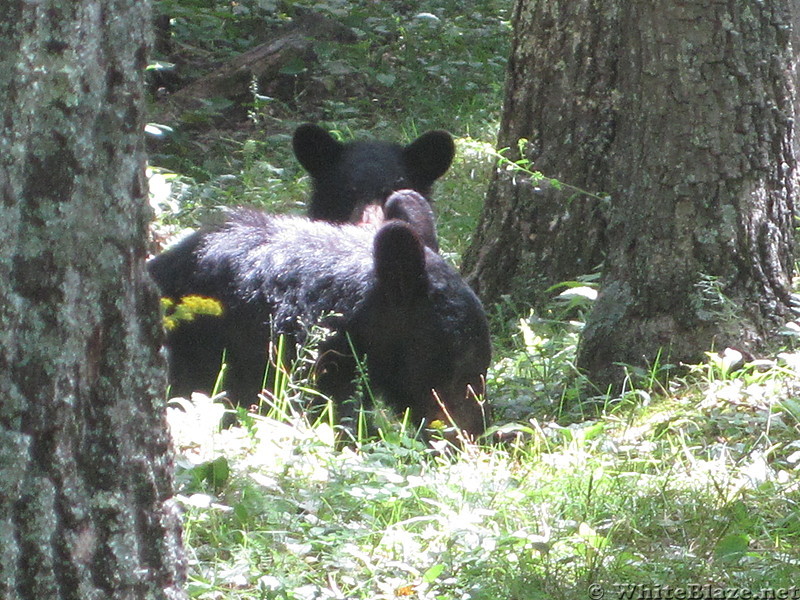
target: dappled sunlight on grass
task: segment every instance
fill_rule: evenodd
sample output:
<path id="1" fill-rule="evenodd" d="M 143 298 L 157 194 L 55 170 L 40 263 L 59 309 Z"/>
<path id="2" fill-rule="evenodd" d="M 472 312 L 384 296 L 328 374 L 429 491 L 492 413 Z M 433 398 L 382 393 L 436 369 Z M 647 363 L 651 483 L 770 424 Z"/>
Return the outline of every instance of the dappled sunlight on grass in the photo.
<path id="1" fill-rule="evenodd" d="M 501 444 L 476 446 L 444 455 L 407 436 L 364 440 L 339 451 L 330 425 L 256 416 L 246 426 L 218 430 L 220 409 L 201 397 L 169 415 L 179 459 L 188 544 L 193 550 L 193 595 L 204 598 L 356 598 L 418 598 L 577 597 L 591 582 L 668 582 L 712 580 L 730 586 L 788 585 L 794 573 L 800 528 L 794 507 L 799 500 L 797 422 L 782 406 L 796 373 L 777 364 L 752 382 L 746 368 L 719 381 L 706 365 L 672 386 L 669 394 L 652 392 L 647 403 L 620 405 L 592 420 L 567 424 L 531 421 Z"/>

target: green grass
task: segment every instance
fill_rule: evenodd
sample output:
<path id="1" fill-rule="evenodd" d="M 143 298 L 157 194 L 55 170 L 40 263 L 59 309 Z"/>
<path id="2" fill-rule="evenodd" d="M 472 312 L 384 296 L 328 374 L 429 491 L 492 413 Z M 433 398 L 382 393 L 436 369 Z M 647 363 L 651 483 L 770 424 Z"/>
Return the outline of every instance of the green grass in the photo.
<path id="1" fill-rule="evenodd" d="M 567 425 L 531 418 L 507 429 L 505 444 L 468 446 L 464 452 L 443 454 L 403 434 L 396 425 L 377 439 L 362 439 L 353 447 L 337 451 L 333 430 L 327 422 L 311 427 L 300 417 L 253 416 L 248 426 L 219 431 L 212 405 L 199 402 L 187 411 L 169 411 L 179 456 L 187 542 L 192 554 L 192 595 L 199 598 L 397 598 L 405 593 L 414 598 L 584 598 L 593 583 L 612 591 L 617 584 L 668 585 L 703 584 L 757 590 L 763 587 L 788 587 L 796 583 L 800 536 L 797 399 L 789 401 L 786 390 L 797 385 L 797 373 L 784 365 L 746 367 L 740 375 L 718 378 L 712 361 L 665 393 L 637 389 L 638 403 L 616 399 L 596 418 Z"/>
<path id="2" fill-rule="evenodd" d="M 459 452 L 447 451 L 442 442 L 423 444 L 386 415 L 379 415 L 377 436 L 359 435 L 343 450 L 330 420 L 315 417 L 310 425 L 302 411 L 303 395 L 311 393 L 302 378 L 289 370 L 266 415 L 246 415 L 240 428 L 219 429 L 223 408 L 201 395 L 168 410 L 178 458 L 179 501 L 184 507 L 185 539 L 191 555 L 191 596 L 197 598 L 365 599 L 402 598 L 584 598 L 597 591 L 654 594 L 652 590 L 707 585 L 709 595 L 724 590 L 788 589 L 795 584 L 800 552 L 800 488 L 797 475 L 800 453 L 799 353 L 785 351 L 777 359 L 741 363 L 733 353 L 712 356 L 680 378 L 665 383 L 646 374 L 632 374 L 628 389 L 618 397 L 591 397 L 587 389 L 567 403 L 562 393 L 559 411 L 531 403 L 527 417 L 498 422 L 503 442 L 480 441 Z M 542 398 L 560 385 L 580 391 L 582 381 L 574 376 L 574 337 L 579 322 L 561 323 L 529 316 L 521 319 L 490 374 L 489 389 L 525 398 L 526 389 L 540 385 Z"/>
<path id="3" fill-rule="evenodd" d="M 223 407 L 204 398 L 174 403 L 168 414 L 177 453 L 177 481 L 189 551 L 190 597 L 206 600 L 416 599 L 477 600 L 582 599 L 604 597 L 668 597 L 668 587 L 708 586 L 706 597 L 724 597 L 724 590 L 787 589 L 796 584 L 800 565 L 800 353 L 795 352 L 796 336 L 787 329 L 786 347 L 765 361 L 741 362 L 730 352 L 680 373 L 672 365 L 656 364 L 646 371 L 630 369 L 627 389 L 614 397 L 594 388 L 574 369 L 576 346 L 597 276 L 563 284 L 563 295 L 541 314 L 507 301 L 488 307 L 496 349 L 487 387 L 502 443 L 483 440 L 456 453 L 421 443 L 390 418 L 377 414 L 373 429 L 357 428 L 352 444 L 342 449 L 327 412 L 308 421 L 300 408 L 307 399 L 319 400 L 294 368 L 265 403 L 268 415 L 239 414 L 242 426 L 219 430 Z M 435 206 L 443 255 L 457 264 L 475 228 L 495 159 L 494 144 L 501 105 L 504 62 L 510 42 L 509 2 L 407 2 L 241 2 L 234 5 L 181 0 L 155 3 L 175 18 L 175 35 L 189 66 L 213 64 L 261 41 L 264 30 L 287 21 L 293 7 L 305 6 L 355 28 L 355 44 L 319 43 L 317 65 L 297 65 L 297 76 L 322 92 L 271 101 L 253 101 L 250 126 L 208 131 L 176 130 L 151 156 L 153 195 L 158 208 L 157 239 L 194 225 L 220 206 L 245 203 L 280 212 L 302 212 L 309 182 L 291 154 L 291 131 L 300 122 L 317 120 L 347 139 L 368 137 L 408 142 L 427 129 L 443 126 L 457 137 L 457 154 L 453 167 L 435 188 Z"/>

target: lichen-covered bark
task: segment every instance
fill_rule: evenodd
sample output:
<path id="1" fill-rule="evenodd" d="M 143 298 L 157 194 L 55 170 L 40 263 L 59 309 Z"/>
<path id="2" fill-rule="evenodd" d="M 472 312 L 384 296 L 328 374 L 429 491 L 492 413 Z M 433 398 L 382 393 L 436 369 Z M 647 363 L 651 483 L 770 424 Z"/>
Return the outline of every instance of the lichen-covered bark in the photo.
<path id="1" fill-rule="evenodd" d="M 503 293 L 536 306 L 547 299 L 547 287 L 594 271 L 603 260 L 605 248 L 605 197 L 614 190 L 609 179 L 608 152 L 615 135 L 616 85 L 619 36 L 617 3 L 594 0 L 576 0 L 569 2 L 541 2 L 517 0 L 514 11 L 514 39 L 508 69 L 505 101 L 498 142 L 499 148 L 509 148 L 508 157 L 513 160 L 523 158 L 532 161 L 532 168 L 573 187 L 560 188 L 534 183 L 523 173 L 498 168 L 492 180 L 476 235 L 463 260 L 463 270 L 471 284 L 487 303 L 496 301 Z M 517 148 L 520 139 L 528 140 L 521 158 Z M 577 192 L 576 187 L 594 195 Z"/>
<path id="2" fill-rule="evenodd" d="M 0 229 L 0 435 L 0 597 L 5 600 L 182 598 L 184 564 L 179 523 L 172 504 L 172 466 L 162 400 L 164 387 L 157 299 L 144 270 L 146 229 L 149 216 L 143 174 L 143 96 L 149 3 L 136 0 L 70 2 L 48 0 L 7 2 L 0 28 Z"/>
<path id="3" fill-rule="evenodd" d="M 647 365 L 657 358 L 671 362 L 699 359 L 704 351 L 729 345 L 752 350 L 762 345 L 771 330 L 789 316 L 793 242 L 792 214 L 796 191 L 792 125 L 794 112 L 790 49 L 791 27 L 787 2 L 715 2 L 695 1 L 631 4 L 621 19 L 622 42 L 618 70 L 619 107 L 609 168 L 615 182 L 608 230 L 609 250 L 601 293 L 583 334 L 578 363 L 600 384 L 619 383 L 623 373 L 617 363 Z"/>

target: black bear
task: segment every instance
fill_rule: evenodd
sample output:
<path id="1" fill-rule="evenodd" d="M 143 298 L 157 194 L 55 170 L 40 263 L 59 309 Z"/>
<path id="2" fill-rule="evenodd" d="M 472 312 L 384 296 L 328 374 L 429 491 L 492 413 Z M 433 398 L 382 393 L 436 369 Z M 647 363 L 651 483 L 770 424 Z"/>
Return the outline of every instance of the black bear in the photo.
<path id="1" fill-rule="evenodd" d="M 448 170 L 454 157 L 455 148 L 452 136 L 446 131 L 436 130 L 425 133 L 406 146 L 382 141 L 359 141 L 348 143 L 338 142 L 325 129 L 313 124 L 304 124 L 297 128 L 293 137 L 293 150 L 299 162 L 311 176 L 313 191 L 308 210 L 310 219 L 341 223 L 382 222 L 385 218 L 381 211 L 385 202 L 392 192 L 403 189 L 414 190 L 429 200 L 433 183 Z"/>
<path id="2" fill-rule="evenodd" d="M 284 334 L 297 343 L 303 343 L 312 324 L 329 330 L 319 346 L 315 369 L 317 389 L 331 397 L 343 417 L 348 417 L 346 400 L 355 394 L 359 359 L 364 356 L 370 390 L 384 398 L 388 406 L 399 412 L 409 408 L 415 422 L 453 421 L 469 434 L 478 435 L 485 429 L 485 416 L 477 398 L 484 393 L 484 377 L 490 361 L 490 343 L 486 317 L 479 300 L 453 268 L 423 243 L 415 227 L 395 218 L 379 226 L 338 225 L 296 217 L 268 215 L 255 210 L 237 209 L 222 224 L 203 227 L 149 262 L 149 270 L 164 296 L 175 299 L 195 294 L 220 300 L 224 310 L 221 317 L 198 317 L 168 333 L 167 344 L 172 393 L 183 396 L 194 390 L 210 392 L 214 385 L 224 352 L 227 365 L 225 388 L 234 401 L 245 404 L 253 403 L 262 387 L 271 336 Z M 393 196 L 391 204 L 400 209 L 424 200 L 412 191 Z"/>
<path id="3" fill-rule="evenodd" d="M 438 239 L 433 212 L 429 203 L 423 196 L 413 190 L 400 190 L 390 195 L 383 206 L 383 220 L 397 219 L 408 223 L 417 234 L 426 246 L 435 252 L 439 251 Z"/>

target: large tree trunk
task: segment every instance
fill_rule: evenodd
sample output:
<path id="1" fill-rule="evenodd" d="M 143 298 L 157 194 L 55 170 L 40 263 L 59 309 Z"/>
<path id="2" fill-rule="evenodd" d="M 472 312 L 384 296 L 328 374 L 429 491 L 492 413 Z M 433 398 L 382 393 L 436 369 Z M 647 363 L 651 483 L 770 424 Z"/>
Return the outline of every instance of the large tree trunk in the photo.
<path id="1" fill-rule="evenodd" d="M 499 145 L 515 147 L 517 138 L 527 137 L 526 158 L 547 175 L 611 198 L 609 206 L 581 195 L 567 202 L 563 191 L 537 187 L 500 171 L 494 179 L 476 238 L 465 259 L 465 270 L 483 298 L 490 302 L 505 293 L 538 305 L 547 286 L 592 270 L 605 254 L 603 288 L 583 335 L 578 362 L 599 385 L 619 383 L 624 373 L 618 363 L 647 365 L 659 359 L 673 362 L 701 358 L 704 350 L 732 345 L 751 350 L 763 344 L 773 327 L 790 315 L 794 186 L 793 119 L 790 0 L 715 2 L 703 0 L 649 4 L 605 0 L 551 1 L 516 0 L 515 38 Z"/>
<path id="2" fill-rule="evenodd" d="M 793 148 L 794 94 L 790 55 L 791 23 L 787 1 L 713 3 L 703 0 L 679 3 L 631 4 L 622 15 L 618 86 L 620 99 L 610 171 L 615 182 L 608 230 L 609 250 L 600 296 L 585 328 L 579 352 L 579 363 L 597 384 L 618 384 L 623 375 L 618 363 L 648 365 L 661 353 L 661 361 L 675 362 L 700 359 L 703 351 L 732 345 L 750 351 L 760 348 L 772 330 L 790 317 L 790 289 L 793 264 L 793 206 L 796 192 Z"/>
<path id="3" fill-rule="evenodd" d="M 184 566 L 179 523 L 172 504 L 172 465 L 163 406 L 164 382 L 157 297 L 144 269 L 146 229 L 149 218 L 143 169 L 143 96 L 149 3 L 136 0 L 66 2 L 47 0 L 39 2 L 7 2 L 0 30 L 0 110 L 3 116 L 0 161 L 0 232 L 0 472 L 0 599 L 77 599 L 84 600 L 181 598 Z"/>
<path id="4" fill-rule="evenodd" d="M 531 161 L 534 169 L 567 185 L 559 187 L 531 179 L 523 172 L 500 168 L 494 174 L 475 238 L 464 257 L 463 270 L 471 284 L 488 304 L 505 294 L 529 304 L 540 305 L 550 297 L 546 291 L 552 285 L 592 272 L 602 263 L 605 249 L 605 198 L 614 188 L 609 172 L 608 153 L 615 137 L 616 79 L 619 37 L 617 13 L 592 0 L 575 0 L 571 2 L 537 2 L 519 0 L 513 9 L 514 38 L 507 76 L 506 95 L 498 142 L 499 148 L 510 148 L 506 157 L 514 161 L 522 158 Z M 518 150 L 519 139 L 528 140 L 520 157 Z"/>

